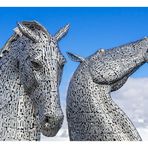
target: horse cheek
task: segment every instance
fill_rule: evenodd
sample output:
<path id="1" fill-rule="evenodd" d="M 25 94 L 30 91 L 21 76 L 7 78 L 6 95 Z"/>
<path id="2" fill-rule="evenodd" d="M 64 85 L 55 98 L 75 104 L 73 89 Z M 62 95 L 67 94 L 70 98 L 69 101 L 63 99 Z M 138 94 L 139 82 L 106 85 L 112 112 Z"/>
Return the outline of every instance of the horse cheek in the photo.
<path id="1" fill-rule="evenodd" d="M 24 66 L 20 69 L 20 77 L 21 83 L 24 87 L 24 91 L 28 93 L 29 94 L 36 88 L 38 84 L 33 73 L 33 70 L 31 68 Z"/>

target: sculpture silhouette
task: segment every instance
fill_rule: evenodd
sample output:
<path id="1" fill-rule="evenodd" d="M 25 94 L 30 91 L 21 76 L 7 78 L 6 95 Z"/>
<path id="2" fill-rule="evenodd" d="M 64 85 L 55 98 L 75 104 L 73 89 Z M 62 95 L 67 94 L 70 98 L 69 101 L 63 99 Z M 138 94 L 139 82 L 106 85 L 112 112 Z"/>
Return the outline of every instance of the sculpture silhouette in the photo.
<path id="1" fill-rule="evenodd" d="M 80 62 L 80 64 L 74 74 L 70 82 L 67 95 L 67 105 L 66 109 L 67 115 L 68 127 L 70 139 L 76 141 L 82 140 L 99 141 L 120 141 L 124 140 L 133 141 L 138 141 L 142 140 L 134 126 L 130 120 L 126 115 L 111 98 L 110 93 L 119 89 L 124 85 L 130 75 L 134 73 L 139 67 L 148 61 L 148 38 L 144 38 L 144 39 L 121 46 L 107 50 L 101 49 L 92 55 L 86 58 L 85 59 L 77 55 L 71 54 L 73 53 L 68 53 L 69 56 L 73 61 Z"/>
<path id="2" fill-rule="evenodd" d="M 15 33 L 7 42 L 3 48 L 0 54 L 0 120 L 0 140 L 40 140 L 41 131 L 44 136 L 55 136 L 62 124 L 63 120 L 63 113 L 60 105 L 59 92 L 59 87 L 61 79 L 63 68 L 65 61 L 64 57 L 60 51 L 58 46 L 58 42 L 67 32 L 69 28 L 69 25 L 67 25 L 56 33 L 55 36 L 51 36 L 45 28 L 36 21 L 28 22 L 24 21 L 24 22 L 18 24 L 18 27 L 14 29 Z"/>

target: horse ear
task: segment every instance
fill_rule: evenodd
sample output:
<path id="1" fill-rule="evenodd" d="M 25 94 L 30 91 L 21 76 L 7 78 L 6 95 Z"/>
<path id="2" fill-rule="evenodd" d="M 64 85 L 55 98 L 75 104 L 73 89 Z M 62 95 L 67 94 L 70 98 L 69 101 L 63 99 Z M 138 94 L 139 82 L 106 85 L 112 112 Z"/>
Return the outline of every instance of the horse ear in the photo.
<path id="1" fill-rule="evenodd" d="M 67 25 L 58 31 L 55 35 L 56 40 L 59 41 L 61 38 L 62 40 L 62 36 L 63 38 L 67 33 L 70 27 L 70 25 L 68 23 Z"/>
<path id="2" fill-rule="evenodd" d="M 36 34 L 30 29 L 24 25 L 20 23 L 18 23 L 18 28 L 22 34 L 30 39 L 35 42 L 38 42 L 39 40 L 39 36 Z"/>
<path id="3" fill-rule="evenodd" d="M 69 53 L 71 52 L 67 52 L 68 57 L 72 60 L 76 62 L 83 62 L 85 59 L 84 58 L 79 56 L 75 54 Z"/>

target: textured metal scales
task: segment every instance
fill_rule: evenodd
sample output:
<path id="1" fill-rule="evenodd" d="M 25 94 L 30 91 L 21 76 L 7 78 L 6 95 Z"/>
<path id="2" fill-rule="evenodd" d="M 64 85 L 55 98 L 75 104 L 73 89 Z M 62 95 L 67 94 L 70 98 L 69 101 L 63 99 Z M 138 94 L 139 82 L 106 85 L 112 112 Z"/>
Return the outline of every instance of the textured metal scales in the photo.
<path id="1" fill-rule="evenodd" d="M 15 33 L 7 42 L 0 53 L 0 140 L 40 140 L 40 135 L 41 133 L 46 136 L 55 136 L 62 124 L 63 120 L 63 113 L 60 104 L 59 91 L 59 87 L 61 79 L 65 59 L 58 47 L 58 41 L 68 32 L 69 25 L 67 25 L 56 33 L 55 36 L 51 36 L 45 28 L 36 21 L 28 22 L 23 22 L 18 24 L 18 27 L 14 29 Z"/>
<path id="2" fill-rule="evenodd" d="M 140 141 L 142 140 L 140 136 L 132 123 L 125 113 L 124 113 L 112 99 L 110 93 L 117 90 L 121 88 L 127 80 L 129 76 L 133 73 L 142 65 L 148 61 L 148 38 L 144 38 L 144 39 L 121 46 L 107 50 L 101 49 L 89 57 L 85 58 L 69 53 L 68 54 L 71 59 L 80 63 L 71 80 L 69 85 L 67 97 L 67 109 L 66 107 L 67 114 L 68 128 L 69 132 L 70 140 L 79 141 L 83 140 L 98 141 L 121 141 L 125 140 L 130 141 Z"/>

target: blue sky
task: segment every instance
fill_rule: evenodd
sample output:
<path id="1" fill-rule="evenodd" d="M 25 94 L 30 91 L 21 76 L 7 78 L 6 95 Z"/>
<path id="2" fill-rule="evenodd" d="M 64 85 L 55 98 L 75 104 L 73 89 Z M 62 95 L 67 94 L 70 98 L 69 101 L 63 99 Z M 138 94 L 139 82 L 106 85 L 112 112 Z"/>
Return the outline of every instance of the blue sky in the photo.
<path id="1" fill-rule="evenodd" d="M 62 52 L 66 57 L 68 62 L 65 66 L 64 71 L 63 78 L 61 86 L 61 91 L 64 91 L 72 74 L 75 70 L 78 64 L 73 62 L 69 60 L 66 54 L 66 50 L 80 55 L 86 57 L 93 53 L 100 48 L 105 48 L 105 49 L 121 45 L 126 43 L 132 41 L 148 36 L 148 8 L 103 8 L 80 8 L 82 7 L 76 8 L 38 8 L 22 8 L 0 8 L 0 48 L 4 45 L 7 40 L 12 34 L 17 22 L 25 20 L 36 20 L 46 27 L 50 33 L 54 35 L 58 29 L 64 26 L 65 24 L 70 23 L 71 27 L 67 36 L 60 41 L 59 45 Z M 148 64 L 144 64 L 138 71 L 131 76 L 135 78 L 144 77 L 148 77 Z"/>

